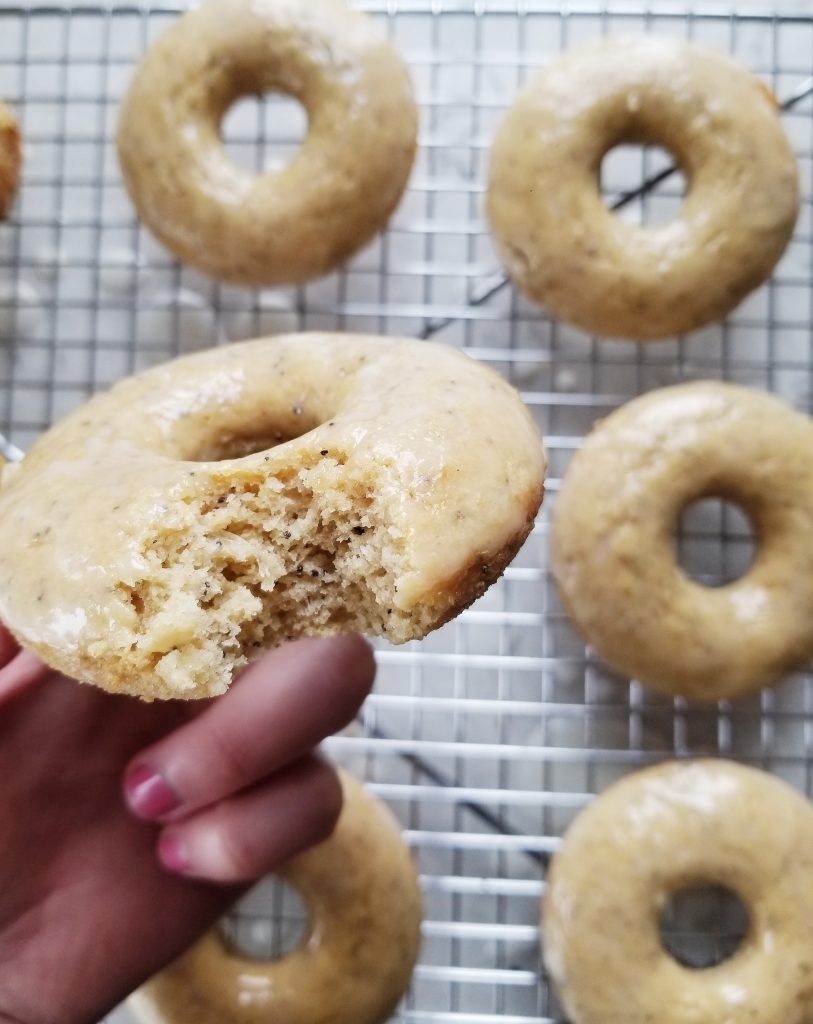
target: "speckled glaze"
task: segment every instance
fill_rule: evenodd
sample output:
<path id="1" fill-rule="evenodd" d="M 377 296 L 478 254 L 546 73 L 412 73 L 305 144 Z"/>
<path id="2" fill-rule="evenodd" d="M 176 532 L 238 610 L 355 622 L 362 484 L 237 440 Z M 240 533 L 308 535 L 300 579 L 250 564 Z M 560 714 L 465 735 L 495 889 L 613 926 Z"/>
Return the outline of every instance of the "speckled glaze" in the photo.
<path id="1" fill-rule="evenodd" d="M 647 36 L 603 40 L 566 53 L 537 74 L 515 102 L 498 131 L 492 153 L 487 210 L 501 255 L 514 284 L 555 316 L 596 334 L 640 340 L 658 339 L 690 330 L 723 317 L 768 276 L 791 236 L 798 210 L 798 170 L 770 91 L 748 71 L 722 54 L 676 40 Z M 687 195 L 678 216 L 663 225 L 643 228 L 623 221 L 606 208 L 599 191 L 601 161 L 608 151 L 623 142 L 659 145 L 673 153 L 687 180 Z"/>
<path id="2" fill-rule="evenodd" d="M 10 110 L 0 102 L 0 221 L 7 217 L 18 188 L 22 157 L 22 143 L 20 130 L 17 122 Z"/>
<path id="3" fill-rule="evenodd" d="M 670 763 L 633 774 L 611 787 L 573 822 L 549 871 L 543 907 L 544 962 L 572 1024 L 809 1024 L 813 1017 L 813 810 L 805 799 L 783 782 L 763 772 L 724 761 L 707 760 L 691 763 Z M 705 885 L 722 885 L 737 894 L 749 912 L 750 928 L 734 955 L 718 965 L 701 970 L 684 967 L 664 950 L 659 937 L 659 916 L 672 896 L 682 890 Z"/>
<path id="4" fill-rule="evenodd" d="M 308 907 L 310 922 L 307 939 L 290 954 L 265 964 L 231 951 L 215 930 L 130 998 L 129 1005 L 143 1024 L 344 1024 L 380 1024 L 388 1019 L 408 987 L 420 944 L 421 896 L 410 854 L 389 811 L 344 773 L 345 806 L 333 837 L 292 861 L 279 876 L 298 890 Z"/>
<path id="5" fill-rule="evenodd" d="M 302 334 L 245 342 L 185 357 L 127 379 L 72 413 L 37 441 L 22 463 L 5 466 L 0 501 L 0 618 L 26 644 L 59 670 L 116 691 L 149 694 L 148 665 L 132 647 L 129 632 L 138 614 L 124 592 L 145 577 L 145 555 L 157 526 L 169 534 L 198 497 L 216 505 L 218 495 L 255 478 L 284 482 L 306 465 L 314 492 L 331 486 L 337 474 L 358 484 L 387 533 L 400 545 L 392 607 L 412 612 L 429 607 L 436 626 L 476 598 L 500 574 L 530 530 L 542 498 L 545 458 L 539 435 L 520 397 L 500 376 L 460 352 L 432 343 L 338 334 Z M 252 454 L 216 461 L 219 453 L 237 443 Z"/>
<path id="6" fill-rule="evenodd" d="M 813 423 L 772 396 L 728 384 L 700 382 L 659 390 L 628 403 L 597 426 L 571 461 L 555 505 L 552 530 L 552 567 L 561 596 L 575 625 L 602 658 L 617 669 L 664 692 L 701 700 L 730 698 L 758 689 L 805 662 L 813 653 Z M 686 577 L 676 559 L 674 536 L 682 509 L 697 499 L 713 495 L 742 506 L 757 534 L 755 560 L 742 578 L 722 587 L 705 587 Z"/>
<path id="7" fill-rule="evenodd" d="M 118 138 L 119 157 L 126 185 L 142 219 L 174 255 L 214 277 L 241 284 L 264 285 L 302 282 L 336 268 L 384 226 L 405 188 L 416 149 L 417 115 L 409 75 L 400 57 L 371 20 L 336 0 L 211 0 L 200 9 L 185 14 L 151 48 L 140 65 L 122 107 Z M 224 113 L 242 95 L 281 91 L 301 101 L 309 117 L 309 133 L 297 154 L 284 169 L 255 177 L 233 164 L 221 143 L 219 129 Z"/>

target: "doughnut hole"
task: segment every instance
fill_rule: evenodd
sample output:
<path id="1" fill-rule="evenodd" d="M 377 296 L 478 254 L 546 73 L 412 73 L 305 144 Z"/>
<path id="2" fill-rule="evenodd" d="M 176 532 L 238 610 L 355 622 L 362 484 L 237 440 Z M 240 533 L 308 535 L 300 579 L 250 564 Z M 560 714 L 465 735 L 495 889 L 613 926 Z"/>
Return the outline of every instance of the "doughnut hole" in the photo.
<path id="1" fill-rule="evenodd" d="M 260 883 L 232 909 L 219 925 L 220 933 L 229 949 L 239 956 L 256 961 L 268 961 L 281 958 L 304 944 L 309 930 L 309 918 L 306 906 L 297 889 L 273 876 Z"/>
<path id="2" fill-rule="evenodd" d="M 295 404 L 290 407 L 259 409 L 251 416 L 249 428 L 243 418 L 234 418 L 227 407 L 217 416 L 208 414 L 203 423 L 194 416 L 187 417 L 175 425 L 171 440 L 171 453 L 173 457 L 190 462 L 222 462 L 264 452 L 301 437 L 321 426 L 329 417 L 325 410 L 305 409 L 302 404 Z"/>
<path id="3" fill-rule="evenodd" d="M 699 885 L 678 890 L 667 902 L 660 916 L 660 934 L 663 948 L 683 966 L 700 969 L 716 966 L 734 955 L 748 933 L 750 922 L 747 907 L 734 892 L 722 886 L 712 885 Z"/>
<path id="4" fill-rule="evenodd" d="M 309 425 L 304 425 L 301 432 L 293 431 L 290 426 L 280 425 L 279 429 L 272 427 L 261 432 L 241 433 L 228 434 L 213 440 L 208 441 L 197 448 L 192 456 L 187 456 L 187 461 L 209 462 L 226 461 L 239 458 L 269 450 L 303 435 L 313 428 Z"/>
<path id="5" fill-rule="evenodd" d="M 626 222 L 640 226 L 657 226 L 671 221 L 678 215 L 688 190 L 688 182 L 669 150 L 656 146 L 621 144 L 609 150 L 602 159 L 599 175 L 601 193 L 608 208 Z M 620 201 L 628 195 L 632 197 L 619 206 Z"/>
<path id="6" fill-rule="evenodd" d="M 741 506 L 717 497 L 708 497 L 693 502 L 683 509 L 676 529 L 676 556 L 684 573 L 694 581 L 708 587 L 725 586 L 742 577 L 752 565 L 756 551 L 756 531 L 746 512 Z"/>
<path id="7" fill-rule="evenodd" d="M 234 163 L 247 172 L 258 175 L 278 171 L 292 161 L 307 136 L 308 128 L 308 116 L 304 107 L 297 99 L 282 93 L 268 94 L 242 97 L 229 107 L 221 123 L 221 137 L 225 150 Z"/>

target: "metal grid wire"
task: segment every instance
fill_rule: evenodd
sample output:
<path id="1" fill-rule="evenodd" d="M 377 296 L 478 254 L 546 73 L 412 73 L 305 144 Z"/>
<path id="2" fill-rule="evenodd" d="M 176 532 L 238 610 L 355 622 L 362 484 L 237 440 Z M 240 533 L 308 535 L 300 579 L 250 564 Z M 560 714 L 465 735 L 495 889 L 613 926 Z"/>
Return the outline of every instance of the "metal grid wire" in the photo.
<path id="1" fill-rule="evenodd" d="M 322 328 L 434 337 L 486 361 L 519 387 L 547 441 L 551 462 L 546 505 L 534 532 L 505 577 L 474 608 L 421 643 L 397 649 L 381 645 L 379 683 L 355 729 L 329 743 L 330 752 L 373 786 L 398 814 L 417 856 L 426 900 L 423 955 L 410 993 L 395 1019 L 405 1024 L 547 1024 L 562 1019 L 540 969 L 537 920 L 546 862 L 567 824 L 592 795 L 631 769 L 672 756 L 720 754 L 770 768 L 807 793 L 813 792 L 813 677 L 805 671 L 761 695 L 707 709 L 656 695 L 610 672 L 584 646 L 568 624 L 553 588 L 546 556 L 547 522 L 567 461 L 595 420 L 635 394 L 683 379 L 720 378 L 774 391 L 809 412 L 813 393 L 811 183 L 813 164 L 813 21 L 752 3 L 735 14 L 728 4 L 550 3 L 525 0 L 370 0 L 365 5 L 381 21 L 411 66 L 423 110 L 420 153 L 411 186 L 388 231 L 340 273 L 301 289 L 256 292 L 221 286 L 175 264 L 138 224 L 122 188 L 113 142 L 119 101 L 136 59 L 177 14 L 178 6 L 147 3 L 132 6 L 0 7 L 0 93 L 21 117 L 26 137 L 25 183 L 11 223 L 0 228 L 0 426 L 23 449 L 56 418 L 123 375 L 186 351 L 265 333 Z M 485 169 L 494 126 L 529 73 L 557 53 L 590 38 L 642 30 L 696 39 L 733 53 L 768 81 L 785 105 L 784 120 L 799 161 L 805 200 L 794 238 L 771 282 L 749 297 L 729 320 L 678 340 L 648 345 L 600 341 L 550 320 L 504 284 L 483 217 Z M 669 216 L 680 202 L 681 184 L 662 153 L 622 148 L 606 159 L 602 176 L 608 202 L 644 223 Z M 679 551 L 688 570 L 709 582 L 741 572 L 751 554 L 747 524 L 731 510 L 707 501 L 684 519 Z M 225 133 L 235 158 L 259 167 L 290 152 L 304 124 L 290 103 L 244 101 L 228 118 Z M 295 899 L 267 882 L 230 922 L 230 933 L 243 944 L 272 951 L 292 940 L 281 933 L 302 915 Z M 698 916 L 672 922 L 677 938 L 702 963 L 739 928 L 735 917 L 717 914 L 701 947 Z"/>

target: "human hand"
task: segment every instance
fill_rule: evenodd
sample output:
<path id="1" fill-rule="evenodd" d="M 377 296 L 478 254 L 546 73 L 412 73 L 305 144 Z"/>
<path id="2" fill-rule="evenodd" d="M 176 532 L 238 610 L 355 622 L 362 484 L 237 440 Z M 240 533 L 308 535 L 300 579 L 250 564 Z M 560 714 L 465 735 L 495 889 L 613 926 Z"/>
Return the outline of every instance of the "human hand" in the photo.
<path id="1" fill-rule="evenodd" d="M 331 833 L 340 809 L 342 791 L 334 774 L 311 750 L 321 739 L 348 724 L 372 685 L 375 667 L 369 646 L 357 636 L 296 642 L 274 651 L 247 669 L 224 696 L 209 702 L 143 703 L 80 685 L 49 670 L 29 652 L 19 652 L 8 634 L 0 630 L 0 1024 L 94 1024 L 132 990 L 185 949 L 216 920 L 252 881 Z"/>

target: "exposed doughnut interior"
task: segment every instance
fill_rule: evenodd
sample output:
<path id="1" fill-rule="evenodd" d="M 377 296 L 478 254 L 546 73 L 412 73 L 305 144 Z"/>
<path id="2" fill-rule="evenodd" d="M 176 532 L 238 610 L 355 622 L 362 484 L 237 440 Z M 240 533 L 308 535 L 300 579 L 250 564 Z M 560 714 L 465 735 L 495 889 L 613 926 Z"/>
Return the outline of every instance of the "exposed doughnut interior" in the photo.
<path id="1" fill-rule="evenodd" d="M 146 537 L 143 555 L 151 570 L 124 595 L 136 612 L 130 644 L 147 658 L 150 668 L 178 694 L 195 689 L 201 695 L 225 691 L 236 669 L 269 647 L 299 636 L 358 630 L 402 642 L 432 629 L 445 609 L 447 598 L 405 612 L 394 605 L 396 579 L 406 571 L 403 540 L 387 523 L 376 499 L 374 481 L 347 474 L 342 453 L 323 451 L 306 463 L 266 476 L 255 467 L 219 474 L 210 463 L 190 473 L 188 487 Z M 231 438 L 223 456 L 240 456 L 269 438 Z M 211 459 L 213 451 L 200 452 Z"/>

